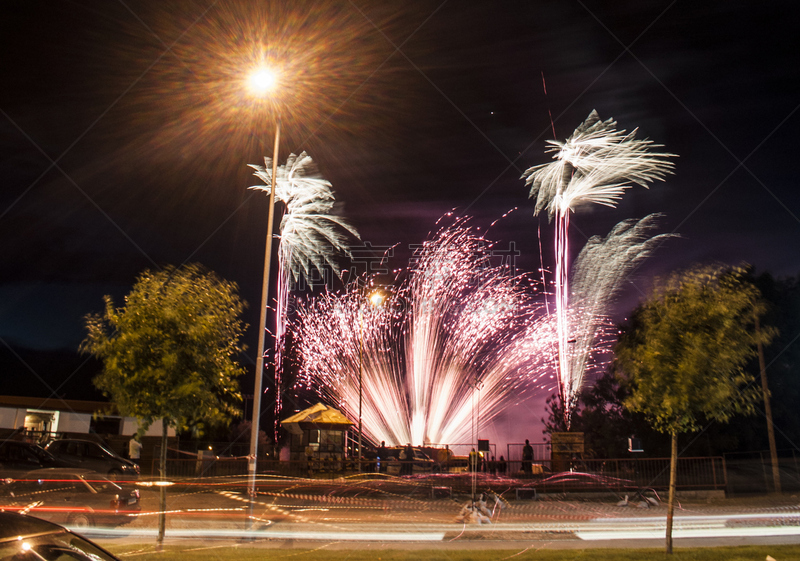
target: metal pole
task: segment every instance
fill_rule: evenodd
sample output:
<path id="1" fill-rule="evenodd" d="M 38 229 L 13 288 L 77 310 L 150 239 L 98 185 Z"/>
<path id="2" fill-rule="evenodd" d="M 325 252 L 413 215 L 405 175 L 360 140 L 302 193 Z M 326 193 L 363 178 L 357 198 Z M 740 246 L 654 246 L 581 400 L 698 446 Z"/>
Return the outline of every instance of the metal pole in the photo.
<path id="1" fill-rule="evenodd" d="M 362 383 L 363 369 L 363 316 L 362 303 L 363 298 L 360 298 L 359 305 L 359 333 L 360 337 L 359 346 L 359 394 L 358 417 L 358 472 L 362 473 L 362 409 L 363 387 Z"/>
<path id="2" fill-rule="evenodd" d="M 248 492 L 250 499 L 248 525 L 252 523 L 253 512 L 256 495 L 255 487 L 257 463 L 258 439 L 260 419 L 261 398 L 263 379 L 266 328 L 271 260 L 274 216 L 274 202 L 277 174 L 277 168 L 280 134 L 280 120 L 276 119 L 272 172 L 272 185 L 270 186 L 267 230 L 262 289 L 262 300 L 259 325 L 258 352 L 256 364 L 251 430 L 250 447 L 248 461 Z"/>

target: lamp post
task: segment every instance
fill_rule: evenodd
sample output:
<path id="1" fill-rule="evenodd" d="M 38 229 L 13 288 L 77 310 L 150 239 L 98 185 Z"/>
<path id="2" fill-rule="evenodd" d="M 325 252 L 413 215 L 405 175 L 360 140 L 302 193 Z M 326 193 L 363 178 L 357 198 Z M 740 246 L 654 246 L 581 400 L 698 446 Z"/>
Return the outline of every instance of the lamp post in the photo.
<path id="1" fill-rule="evenodd" d="M 253 508 L 256 495 L 255 485 L 257 465 L 258 439 L 260 418 L 261 396 L 262 391 L 267 313 L 274 218 L 274 200 L 277 178 L 277 164 L 279 152 L 280 130 L 280 120 L 276 115 L 276 123 L 272 167 L 272 185 L 270 186 L 267 229 L 262 288 L 262 301 L 260 313 L 259 331 L 251 427 L 250 444 L 248 462 L 248 493 L 250 497 L 250 516 L 247 520 L 252 521 Z M 248 78 L 248 88 L 251 94 L 262 97 L 274 89 L 277 82 L 277 76 L 270 69 L 262 68 L 253 72 Z"/>
<path id="2" fill-rule="evenodd" d="M 358 472 L 362 473 L 362 413 L 363 391 L 363 302 L 359 302 L 359 361 L 358 394 L 359 399 L 358 408 Z M 385 301 L 387 296 L 381 289 L 376 289 L 366 298 L 373 307 L 380 307 Z"/>

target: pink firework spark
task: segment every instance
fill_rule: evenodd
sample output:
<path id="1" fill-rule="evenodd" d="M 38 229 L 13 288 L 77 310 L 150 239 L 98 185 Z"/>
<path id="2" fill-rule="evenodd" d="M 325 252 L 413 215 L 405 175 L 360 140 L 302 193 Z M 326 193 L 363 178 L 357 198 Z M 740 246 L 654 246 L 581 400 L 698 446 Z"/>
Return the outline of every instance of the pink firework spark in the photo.
<path id="1" fill-rule="evenodd" d="M 354 286 L 342 294 L 327 293 L 300 306 L 298 328 L 304 367 L 303 383 L 317 388 L 352 417 L 358 413 L 359 368 L 362 373 L 364 435 L 374 442 L 385 441 L 392 444 L 468 442 L 476 418 L 479 432 L 508 404 L 539 385 L 553 359 L 548 353 L 553 347 L 554 327 L 533 294 L 526 277 L 510 277 L 504 267 L 492 265 L 490 244 L 464 225 L 464 219 L 444 229 L 419 249 L 404 281 L 396 288 L 390 304 L 379 309 L 367 305 L 362 288 Z M 476 416 L 476 394 L 480 393 L 480 402 Z"/>

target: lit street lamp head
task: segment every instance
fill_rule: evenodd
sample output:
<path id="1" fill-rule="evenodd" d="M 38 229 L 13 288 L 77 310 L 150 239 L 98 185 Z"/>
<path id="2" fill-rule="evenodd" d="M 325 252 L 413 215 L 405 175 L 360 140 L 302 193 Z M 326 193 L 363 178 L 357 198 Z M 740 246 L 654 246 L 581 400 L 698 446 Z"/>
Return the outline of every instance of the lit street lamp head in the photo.
<path id="1" fill-rule="evenodd" d="M 268 94 L 275 90 L 278 82 L 278 76 L 276 72 L 269 68 L 262 67 L 255 70 L 248 76 L 247 86 L 250 93 L 256 96 L 263 96 Z"/>

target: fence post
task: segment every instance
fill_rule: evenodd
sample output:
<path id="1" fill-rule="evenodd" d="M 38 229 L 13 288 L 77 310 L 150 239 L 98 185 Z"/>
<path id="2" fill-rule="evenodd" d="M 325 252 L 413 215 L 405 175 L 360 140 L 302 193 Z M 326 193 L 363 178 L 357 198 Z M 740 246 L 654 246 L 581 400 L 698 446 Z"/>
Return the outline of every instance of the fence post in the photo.
<path id="1" fill-rule="evenodd" d="M 714 488 L 716 491 L 717 486 L 716 467 L 715 462 L 715 458 L 713 457 L 711 458 L 712 462 L 712 466 L 713 482 Z"/>
<path id="2" fill-rule="evenodd" d="M 722 466 L 724 483 L 726 495 L 727 497 L 728 491 L 727 469 L 727 468 L 725 455 L 722 458 Z"/>

